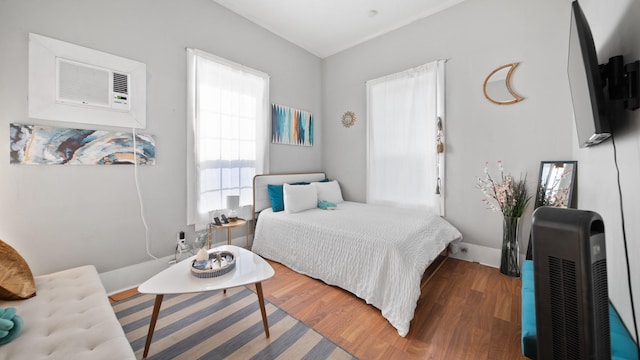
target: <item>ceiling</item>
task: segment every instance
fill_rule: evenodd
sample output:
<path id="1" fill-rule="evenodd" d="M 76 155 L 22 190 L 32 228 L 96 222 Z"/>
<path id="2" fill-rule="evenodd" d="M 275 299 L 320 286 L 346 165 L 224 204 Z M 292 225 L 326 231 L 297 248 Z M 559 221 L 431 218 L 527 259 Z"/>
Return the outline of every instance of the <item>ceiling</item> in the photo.
<path id="1" fill-rule="evenodd" d="M 465 0 L 267 0 L 213 0 L 213 1 L 264 28 L 320 57 L 324 58 L 428 16 L 443 10 Z"/>

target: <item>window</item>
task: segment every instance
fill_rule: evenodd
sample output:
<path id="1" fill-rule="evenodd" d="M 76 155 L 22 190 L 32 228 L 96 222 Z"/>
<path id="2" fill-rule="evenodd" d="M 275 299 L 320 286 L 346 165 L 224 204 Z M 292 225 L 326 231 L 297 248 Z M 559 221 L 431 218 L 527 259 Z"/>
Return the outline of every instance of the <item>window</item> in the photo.
<path id="1" fill-rule="evenodd" d="M 269 78 L 267 74 L 226 60 L 196 49 L 187 49 L 188 63 L 188 123 L 187 140 L 188 224 L 204 224 L 209 222 L 209 210 L 225 209 L 225 195 L 240 195 L 240 206 L 252 204 L 252 181 L 255 174 L 268 172 L 268 134 L 267 130 L 270 111 L 269 104 Z"/>
<path id="2" fill-rule="evenodd" d="M 444 155 L 438 152 L 437 138 L 442 139 L 442 133 L 437 131 L 443 126 L 444 114 L 444 59 L 398 73 L 367 81 L 367 202 L 417 208 L 428 208 L 444 216 L 443 192 L 444 188 Z"/>

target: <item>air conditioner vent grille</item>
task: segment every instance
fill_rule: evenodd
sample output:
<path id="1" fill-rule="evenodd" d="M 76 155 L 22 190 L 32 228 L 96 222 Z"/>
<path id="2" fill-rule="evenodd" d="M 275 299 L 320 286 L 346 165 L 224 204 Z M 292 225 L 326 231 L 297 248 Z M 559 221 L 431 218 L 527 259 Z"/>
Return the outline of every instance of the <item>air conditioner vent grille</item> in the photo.
<path id="1" fill-rule="evenodd" d="M 119 93 L 124 94 L 128 94 L 128 77 L 126 74 L 122 74 L 114 72 L 113 73 L 113 91 Z"/>
<path id="2" fill-rule="evenodd" d="M 59 101 L 71 103 L 107 107 L 109 104 L 109 96 L 108 87 L 100 85 L 107 83 L 109 78 L 109 72 L 106 70 L 80 63 L 63 59 L 58 59 L 57 68 L 57 76 L 58 80 L 57 93 L 57 100 Z"/>

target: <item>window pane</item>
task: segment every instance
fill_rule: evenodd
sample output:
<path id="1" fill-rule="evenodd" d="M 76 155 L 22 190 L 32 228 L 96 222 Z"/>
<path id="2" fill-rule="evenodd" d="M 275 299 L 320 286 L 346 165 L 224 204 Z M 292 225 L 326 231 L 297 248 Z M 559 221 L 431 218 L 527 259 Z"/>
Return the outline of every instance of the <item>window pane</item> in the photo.
<path id="1" fill-rule="evenodd" d="M 220 159 L 220 140 L 216 139 L 203 139 L 200 143 L 200 157 L 201 161 L 211 161 Z"/>
<path id="2" fill-rule="evenodd" d="M 238 138 L 241 140 L 246 140 L 255 141 L 256 133 L 256 128 L 255 123 L 252 119 L 245 117 L 240 117 L 238 120 L 238 127 L 239 133 Z"/>
<path id="3" fill-rule="evenodd" d="M 253 141 L 239 141 L 239 158 L 243 160 L 255 160 L 256 156 L 255 142 Z"/>
<path id="4" fill-rule="evenodd" d="M 216 138 L 220 137 L 221 127 L 220 113 L 208 112 L 201 112 L 199 125 L 200 127 L 200 132 L 199 134 L 201 138 Z"/>
<path id="5" fill-rule="evenodd" d="M 251 187 L 247 188 L 242 188 L 240 191 L 240 204 L 241 206 L 245 205 L 249 205 L 252 204 L 253 192 Z"/>
<path id="6" fill-rule="evenodd" d="M 240 176 L 241 180 L 239 185 L 241 186 L 239 187 L 246 187 L 251 188 L 253 185 L 253 179 L 255 175 L 255 168 L 253 167 L 244 167 L 240 169 Z"/>
<path id="7" fill-rule="evenodd" d="M 199 104 L 201 111 L 205 111 L 213 113 L 219 113 L 221 108 L 220 97 L 220 88 L 211 86 L 211 84 L 207 84 L 200 87 L 200 99 Z"/>
<path id="8" fill-rule="evenodd" d="M 367 198 L 369 202 L 421 207 L 436 207 L 441 198 L 432 190 L 436 188 L 436 179 L 439 179 L 439 158 L 435 151 L 436 120 L 438 115 L 437 100 L 438 83 L 437 78 L 438 67 L 436 62 L 367 82 L 367 121 L 368 129 Z"/>
<path id="9" fill-rule="evenodd" d="M 205 168 L 206 163 L 201 163 L 200 180 L 200 186 L 201 184 L 200 191 L 203 192 L 209 192 L 215 190 L 220 189 L 221 184 L 220 171 L 219 169 L 209 169 Z"/>
<path id="10" fill-rule="evenodd" d="M 239 115 L 246 118 L 250 118 L 254 117 L 257 111 L 257 103 L 256 98 L 248 95 L 243 95 L 240 99 L 240 108 Z"/>
<path id="11" fill-rule="evenodd" d="M 203 213 L 225 207 L 225 195 L 241 195 L 241 204 L 250 204 L 252 200 L 252 181 L 256 172 L 257 148 L 263 153 L 266 146 L 266 139 L 256 139 L 257 130 L 268 126 L 270 119 L 264 117 L 269 113 L 265 105 L 268 98 L 269 78 L 266 74 L 237 65 L 196 50 L 188 64 L 198 66 L 193 73 L 195 84 L 191 83 L 195 99 L 190 99 L 188 103 L 196 105 L 191 121 L 195 124 L 196 133 L 194 139 L 198 147 L 195 153 L 195 170 L 199 172 L 195 177 L 199 183 L 188 187 L 189 198 L 188 202 L 189 210 L 197 208 L 198 219 L 203 219 Z M 194 216 L 188 214 L 190 221 Z M 260 162 L 260 170 L 264 167 Z"/>

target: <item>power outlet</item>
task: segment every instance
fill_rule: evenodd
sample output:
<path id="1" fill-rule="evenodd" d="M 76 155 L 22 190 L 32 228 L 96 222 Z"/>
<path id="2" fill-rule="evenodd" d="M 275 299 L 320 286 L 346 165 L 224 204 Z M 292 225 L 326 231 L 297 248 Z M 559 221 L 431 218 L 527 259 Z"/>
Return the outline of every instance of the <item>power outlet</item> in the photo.
<path id="1" fill-rule="evenodd" d="M 185 234 L 183 230 L 179 232 L 177 242 L 180 252 L 189 250 L 189 246 L 186 242 Z"/>

